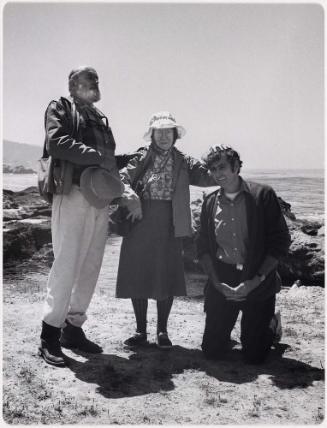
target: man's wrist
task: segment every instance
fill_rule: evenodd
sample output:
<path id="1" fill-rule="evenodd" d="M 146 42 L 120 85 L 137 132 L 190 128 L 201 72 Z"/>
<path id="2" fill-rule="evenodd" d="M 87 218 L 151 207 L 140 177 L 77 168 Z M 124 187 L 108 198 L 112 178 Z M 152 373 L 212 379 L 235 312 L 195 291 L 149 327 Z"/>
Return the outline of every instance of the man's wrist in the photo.
<path id="1" fill-rule="evenodd" d="M 221 282 L 217 279 L 216 278 L 213 282 L 212 280 L 214 288 L 221 293 L 223 292 L 223 288 Z"/>

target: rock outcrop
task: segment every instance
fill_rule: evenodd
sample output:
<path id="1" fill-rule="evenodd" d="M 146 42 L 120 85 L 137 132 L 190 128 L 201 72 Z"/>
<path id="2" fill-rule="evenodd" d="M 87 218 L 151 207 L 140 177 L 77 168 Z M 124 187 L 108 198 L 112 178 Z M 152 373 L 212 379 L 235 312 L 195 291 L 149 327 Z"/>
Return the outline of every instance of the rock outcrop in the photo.
<path id="1" fill-rule="evenodd" d="M 304 284 L 324 285 L 325 265 L 324 258 L 325 254 L 324 247 L 324 228 L 322 224 L 298 220 L 292 221 L 286 218 L 291 235 L 292 242 L 289 251 L 288 256 L 281 261 L 279 265 L 279 272 L 282 278 L 288 283 L 294 283 L 294 281 L 299 280 Z"/>
<path id="2" fill-rule="evenodd" d="M 42 220 L 35 222 L 27 222 L 19 220 L 5 225 L 3 232 L 3 255 L 4 267 L 11 266 L 21 260 L 32 257 L 47 244 L 51 241 L 51 237 L 50 220 Z"/>
<path id="3" fill-rule="evenodd" d="M 36 187 L 30 187 L 23 191 L 17 192 L 6 190 L 3 191 L 3 260 L 5 268 L 27 258 L 33 257 L 46 244 L 51 243 L 51 221 L 50 223 L 51 207 L 41 199 Z"/>
<path id="4" fill-rule="evenodd" d="M 40 198 L 36 187 L 31 187 L 19 192 L 4 190 L 3 201 L 3 245 L 4 267 L 11 266 L 19 261 L 29 258 L 39 263 L 43 260 L 49 266 L 53 258 L 51 244 L 51 226 L 50 221 L 51 207 Z M 285 284 L 291 284 L 298 280 L 307 285 L 324 285 L 324 225 L 317 222 L 298 220 L 291 210 L 291 205 L 279 198 L 281 206 L 291 233 L 292 242 L 288 256 L 280 262 L 279 271 Z M 191 207 L 193 220 L 194 236 L 184 240 L 184 262 L 186 271 L 202 273 L 202 269 L 196 257 L 194 240 L 199 224 L 202 198 L 191 202 Z"/>

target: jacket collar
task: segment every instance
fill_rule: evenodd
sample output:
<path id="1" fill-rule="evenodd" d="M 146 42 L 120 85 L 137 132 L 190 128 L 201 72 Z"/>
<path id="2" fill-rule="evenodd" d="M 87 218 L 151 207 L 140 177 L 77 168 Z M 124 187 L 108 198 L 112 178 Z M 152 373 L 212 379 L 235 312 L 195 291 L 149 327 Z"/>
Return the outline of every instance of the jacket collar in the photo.
<path id="1" fill-rule="evenodd" d="M 173 156 L 174 165 L 173 174 L 173 181 L 172 185 L 174 190 L 175 190 L 179 174 L 182 167 L 184 161 L 184 157 L 180 151 L 175 148 L 175 145 L 172 150 Z"/>

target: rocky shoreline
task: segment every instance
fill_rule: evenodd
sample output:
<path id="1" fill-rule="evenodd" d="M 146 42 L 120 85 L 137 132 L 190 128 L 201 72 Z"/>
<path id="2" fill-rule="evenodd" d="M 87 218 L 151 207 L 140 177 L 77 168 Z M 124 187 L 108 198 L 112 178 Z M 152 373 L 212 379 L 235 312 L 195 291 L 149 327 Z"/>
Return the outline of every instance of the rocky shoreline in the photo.
<path id="1" fill-rule="evenodd" d="M 30 187 L 22 191 L 16 192 L 8 190 L 3 190 L 3 253 L 4 275 L 8 274 L 21 263 L 27 260 L 32 264 L 49 266 L 53 258 L 51 240 L 51 207 L 44 201 L 40 197 L 36 187 Z M 280 199 L 280 203 L 291 234 L 292 242 L 288 256 L 280 263 L 279 272 L 285 285 L 290 285 L 297 281 L 297 284 L 324 286 L 324 224 L 305 220 L 299 220 L 292 211 L 290 204 Z M 193 237 L 184 240 L 184 260 L 186 272 L 202 273 L 202 269 L 196 258 Z M 198 226 L 202 200 L 198 199 L 191 202 L 194 228 L 194 237 Z"/>

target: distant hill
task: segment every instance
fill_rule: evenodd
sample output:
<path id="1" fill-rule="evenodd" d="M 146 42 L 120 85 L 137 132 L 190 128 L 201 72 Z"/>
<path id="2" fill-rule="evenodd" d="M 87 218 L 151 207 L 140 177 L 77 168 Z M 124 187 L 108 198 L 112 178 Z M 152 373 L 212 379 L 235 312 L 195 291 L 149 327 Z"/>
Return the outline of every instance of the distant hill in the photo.
<path id="1" fill-rule="evenodd" d="M 3 164 L 7 165 L 11 167 L 22 166 L 26 168 L 31 168 L 36 171 L 37 169 L 37 161 L 42 155 L 42 147 L 28 144 L 14 142 L 6 140 L 3 140 Z"/>

